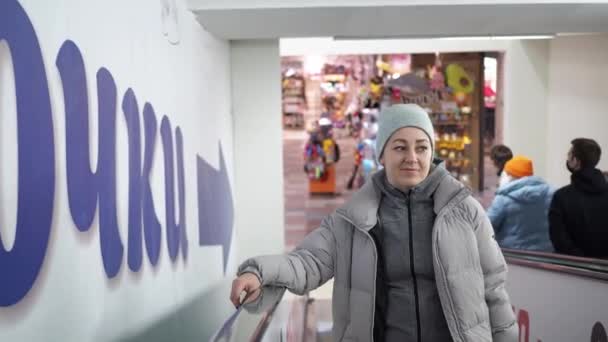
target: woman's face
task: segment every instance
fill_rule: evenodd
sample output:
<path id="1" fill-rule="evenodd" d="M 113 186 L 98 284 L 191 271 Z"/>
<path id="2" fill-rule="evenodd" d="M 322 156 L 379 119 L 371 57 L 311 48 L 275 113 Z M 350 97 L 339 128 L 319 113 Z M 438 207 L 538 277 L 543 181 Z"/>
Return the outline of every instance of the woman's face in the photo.
<path id="1" fill-rule="evenodd" d="M 433 152 L 429 138 L 423 130 L 413 127 L 404 127 L 394 132 L 385 146 L 380 162 L 385 168 L 389 183 L 401 191 L 406 191 L 419 184 L 428 176 L 432 159 Z"/>

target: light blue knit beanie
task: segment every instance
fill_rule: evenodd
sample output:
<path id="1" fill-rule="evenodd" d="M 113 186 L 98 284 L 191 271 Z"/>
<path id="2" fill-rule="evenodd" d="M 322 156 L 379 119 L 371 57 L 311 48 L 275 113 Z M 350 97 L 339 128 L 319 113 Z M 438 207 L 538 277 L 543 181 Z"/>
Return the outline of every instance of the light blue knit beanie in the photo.
<path id="1" fill-rule="evenodd" d="M 379 120 L 376 144 L 376 156 L 379 163 L 383 152 L 385 145 L 393 133 L 399 129 L 405 127 L 415 127 L 421 129 L 428 135 L 431 145 L 431 151 L 434 151 L 434 128 L 427 112 L 417 104 L 395 104 L 382 110 L 379 115 Z"/>

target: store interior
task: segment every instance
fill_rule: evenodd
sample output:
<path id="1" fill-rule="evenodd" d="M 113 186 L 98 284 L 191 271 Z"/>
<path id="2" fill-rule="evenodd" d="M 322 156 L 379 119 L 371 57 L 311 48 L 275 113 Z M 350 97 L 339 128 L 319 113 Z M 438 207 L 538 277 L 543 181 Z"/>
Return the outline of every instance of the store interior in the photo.
<path id="1" fill-rule="evenodd" d="M 485 208 L 491 203 L 498 179 L 489 158 L 490 147 L 502 143 L 502 124 L 501 92 L 503 53 L 494 51 L 474 52 L 423 53 L 282 56 L 281 61 L 282 87 L 283 143 L 285 207 L 286 249 L 290 250 L 308 233 L 319 225 L 322 219 L 350 198 L 351 194 L 363 185 L 372 173 L 382 167 L 377 163 L 374 148 L 378 116 L 381 109 L 394 103 L 415 103 L 426 109 L 435 127 L 435 156 L 445 161 L 445 166 L 453 176 L 469 187 Z"/>

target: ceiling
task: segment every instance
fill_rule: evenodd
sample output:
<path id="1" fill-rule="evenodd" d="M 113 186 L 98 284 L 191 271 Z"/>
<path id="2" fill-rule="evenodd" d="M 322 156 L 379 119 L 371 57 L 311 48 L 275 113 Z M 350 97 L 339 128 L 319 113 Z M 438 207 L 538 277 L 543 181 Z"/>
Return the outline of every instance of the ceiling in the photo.
<path id="1" fill-rule="evenodd" d="M 326 36 L 347 38 L 422 38 L 444 36 L 478 36 L 571 33 L 591 33 L 608 32 L 608 3 L 567 3 L 551 1 L 539 1 L 533 4 L 514 1 L 473 1 L 463 2 L 430 0 L 419 6 L 420 1 L 377 0 L 373 2 L 368 0 L 334 1 L 321 1 L 317 0 L 299 1 L 292 0 L 224 1 L 190 0 L 188 4 L 202 26 L 211 33 L 219 37 L 231 40 Z"/>

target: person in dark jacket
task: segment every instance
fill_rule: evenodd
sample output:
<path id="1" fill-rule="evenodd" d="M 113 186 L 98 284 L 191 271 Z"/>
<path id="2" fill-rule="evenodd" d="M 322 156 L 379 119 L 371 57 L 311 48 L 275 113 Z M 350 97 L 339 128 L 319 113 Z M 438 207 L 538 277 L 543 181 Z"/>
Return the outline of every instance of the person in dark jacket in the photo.
<path id="1" fill-rule="evenodd" d="M 550 236 L 555 248 L 558 253 L 587 257 L 600 258 L 608 258 L 608 184 L 601 171 L 596 168 L 601 156 L 601 149 L 597 142 L 591 139 L 579 138 L 572 141 L 566 165 L 571 174 L 571 184 L 556 191 L 553 198 L 549 212 Z"/>

